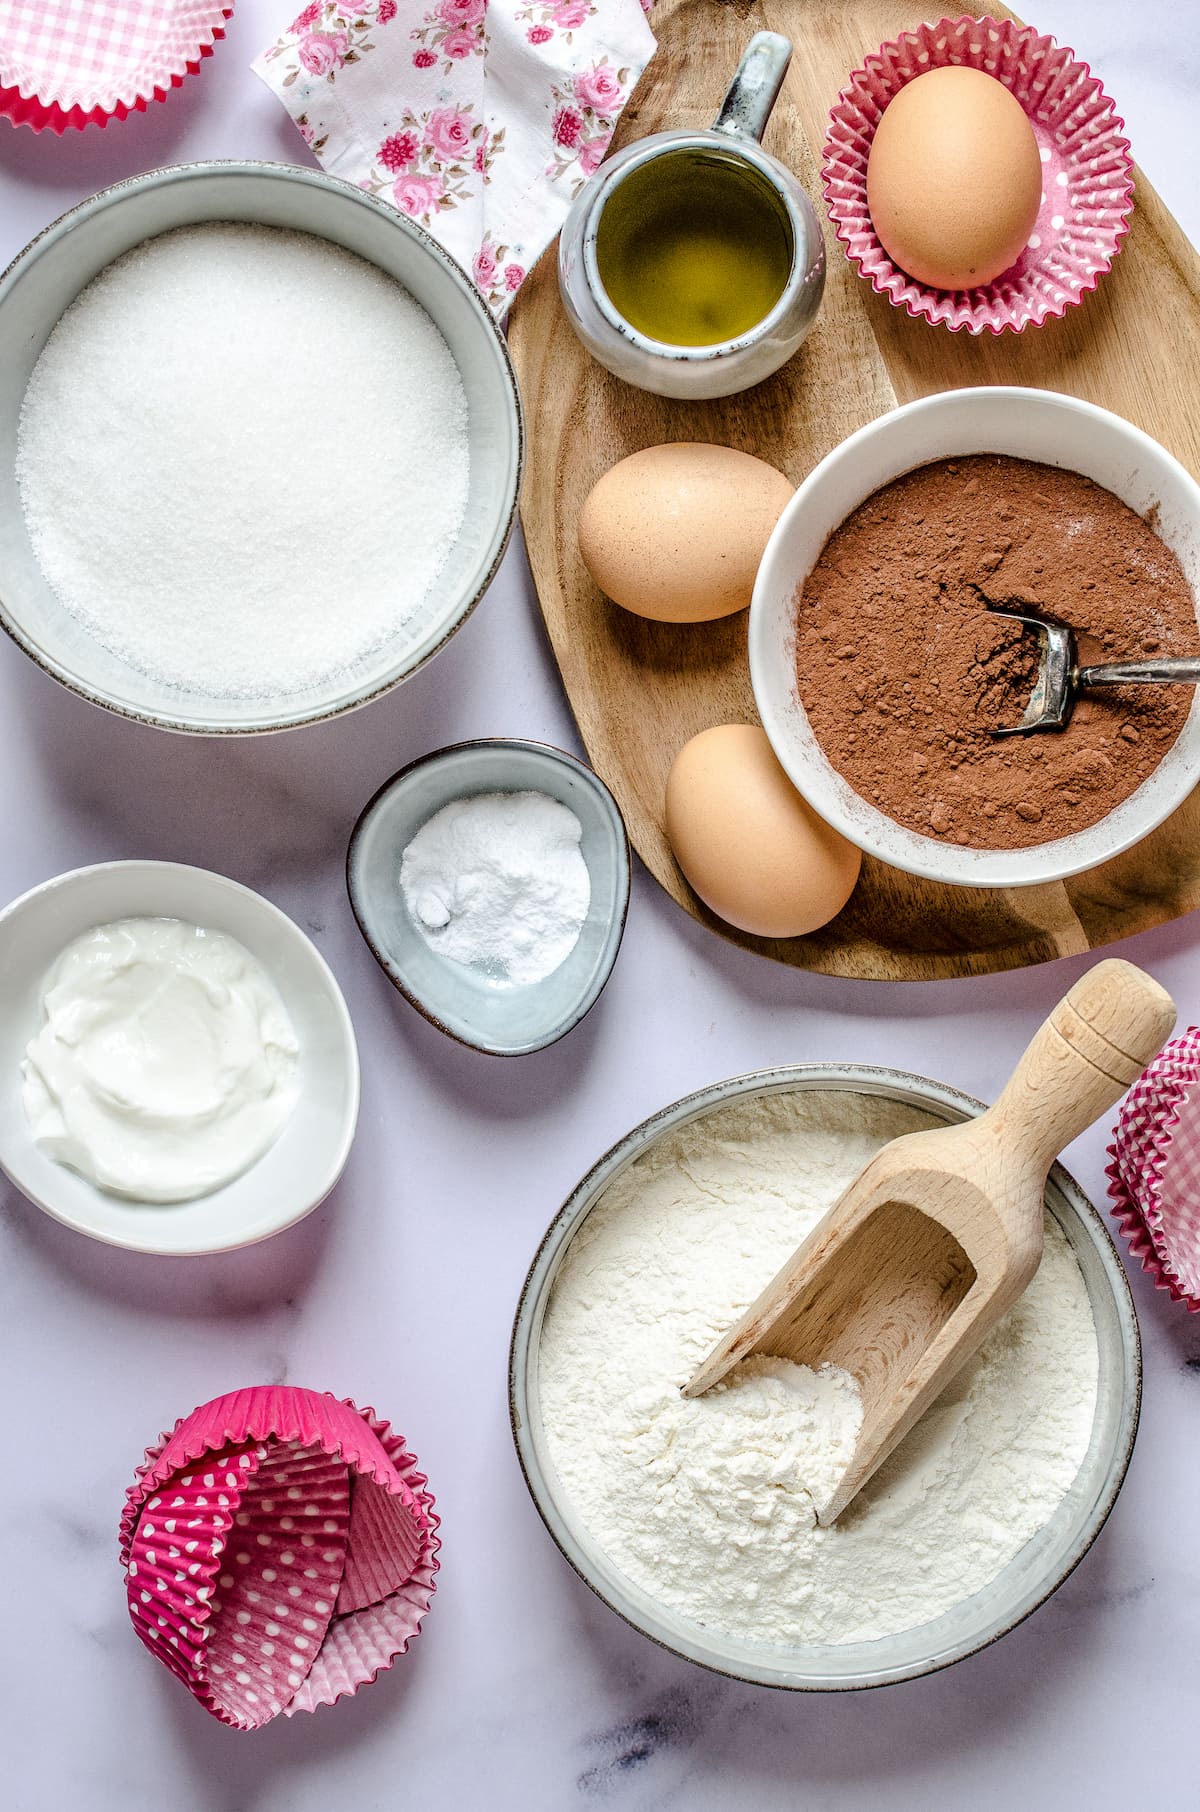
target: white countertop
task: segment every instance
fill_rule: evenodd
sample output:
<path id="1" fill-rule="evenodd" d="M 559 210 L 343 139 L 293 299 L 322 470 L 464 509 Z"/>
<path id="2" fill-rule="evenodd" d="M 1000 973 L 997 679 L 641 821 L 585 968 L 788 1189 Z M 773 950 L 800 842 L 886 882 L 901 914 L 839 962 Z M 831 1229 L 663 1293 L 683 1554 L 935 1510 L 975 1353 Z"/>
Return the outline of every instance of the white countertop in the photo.
<path id="1" fill-rule="evenodd" d="M 57 872 L 102 858 L 149 856 L 209 865 L 262 890 L 310 931 L 345 988 L 364 1056 L 363 1119 L 345 1179 L 321 1211 L 289 1235 L 217 1260 L 145 1260 L 76 1237 L 0 1186 L 0 1301 L 5 1413 L 0 1519 L 8 1582 L 1 1646 L 5 1801 L 16 1812 L 366 1812 L 372 1808 L 730 1812 L 1000 1812 L 1019 1807 L 1162 1812 L 1187 1804 L 1187 1735 L 1200 1711 L 1197 1661 L 1200 1323 L 1135 1277 L 1147 1362 L 1142 1430 L 1124 1493 L 1094 1549 L 1063 1589 L 1013 1635 L 940 1676 L 876 1693 L 810 1698 L 739 1686 L 677 1661 L 619 1622 L 568 1570 L 532 1510 L 512 1452 L 506 1406 L 506 1348 L 517 1291 L 540 1234 L 572 1185 L 612 1141 L 653 1109 L 717 1077 L 784 1061 L 842 1059 L 902 1065 L 989 1097 L 1050 1003 L 1086 965 L 1075 961 L 990 979 L 901 987 L 835 981 L 782 968 L 726 945 L 682 914 L 639 867 L 623 952 L 602 1003 L 568 1041 L 536 1058 L 504 1063 L 452 1045 L 393 994 L 356 931 L 344 893 L 344 846 L 357 811 L 384 777 L 421 752 L 459 737 L 518 733 L 579 746 L 538 621 L 525 557 L 515 545 L 485 604 L 431 666 L 390 698 L 338 723 L 284 737 L 222 744 L 167 737 L 95 711 L 46 679 L 4 638 L 0 647 L 0 901 Z M 403 1431 L 427 1468 L 443 1520 L 443 1569 L 431 1616 L 411 1655 L 353 1701 L 246 1736 L 220 1727 L 144 1652 L 129 1626 L 115 1544 L 123 1493 L 143 1447 L 196 1403 L 241 1384 L 287 1379 L 372 1403 Z M 240 0 L 227 40 L 197 78 L 146 115 L 54 143 L 0 121 L 0 266 L 61 210 L 111 181 L 157 164 L 218 155 L 301 159 L 296 132 L 247 64 L 289 14 L 272 0 Z M 1085 54 L 1123 109 L 1137 157 L 1193 239 L 1200 239 L 1194 146 L 1200 62 L 1176 6 L 1045 0 L 1036 22 Z M 1200 1019 L 1195 917 L 1123 945 L 1177 995 L 1183 1023 Z M 1103 1132 L 1096 1131 L 1065 1160 L 1093 1198 L 1102 1200 Z"/>

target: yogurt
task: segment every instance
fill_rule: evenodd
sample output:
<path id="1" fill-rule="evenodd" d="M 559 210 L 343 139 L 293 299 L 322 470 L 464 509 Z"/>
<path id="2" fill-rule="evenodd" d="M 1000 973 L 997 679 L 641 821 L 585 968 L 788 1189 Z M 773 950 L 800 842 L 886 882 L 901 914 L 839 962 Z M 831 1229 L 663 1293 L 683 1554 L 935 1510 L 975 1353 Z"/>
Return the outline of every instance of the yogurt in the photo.
<path id="1" fill-rule="evenodd" d="M 233 937 L 176 919 L 128 918 L 97 927 L 76 939 L 62 953 L 42 984 L 43 1023 L 29 1044 L 22 1064 L 23 1104 L 35 1141 L 48 1155 L 110 1193 L 149 1203 L 182 1202 L 213 1192 L 247 1170 L 276 1140 L 296 1105 L 299 1045 L 283 1002 L 259 962 Z"/>

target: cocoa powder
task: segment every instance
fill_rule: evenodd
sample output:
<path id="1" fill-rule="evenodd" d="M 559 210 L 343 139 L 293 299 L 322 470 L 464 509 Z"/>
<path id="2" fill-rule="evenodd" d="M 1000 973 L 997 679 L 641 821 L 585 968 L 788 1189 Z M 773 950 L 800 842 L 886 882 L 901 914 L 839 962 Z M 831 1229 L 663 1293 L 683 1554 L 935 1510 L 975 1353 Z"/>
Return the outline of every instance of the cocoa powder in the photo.
<path id="1" fill-rule="evenodd" d="M 982 454 L 921 467 L 875 492 L 835 531 L 798 595 L 796 652 L 799 695 L 824 752 L 855 790 L 902 825 L 954 844 L 1005 850 L 1036 845 L 1093 825 L 1146 780 L 1178 735 L 1193 701 L 1190 686 L 1124 686 L 1083 693 L 1066 730 L 996 740 L 992 728 L 1019 723 L 1034 687 L 1039 637 L 989 613 L 989 603 L 1067 622 L 1076 632 L 1081 662 L 1200 653 L 1195 600 L 1177 558 L 1139 516 L 1109 492 L 1080 475 L 1004 456 Z"/>

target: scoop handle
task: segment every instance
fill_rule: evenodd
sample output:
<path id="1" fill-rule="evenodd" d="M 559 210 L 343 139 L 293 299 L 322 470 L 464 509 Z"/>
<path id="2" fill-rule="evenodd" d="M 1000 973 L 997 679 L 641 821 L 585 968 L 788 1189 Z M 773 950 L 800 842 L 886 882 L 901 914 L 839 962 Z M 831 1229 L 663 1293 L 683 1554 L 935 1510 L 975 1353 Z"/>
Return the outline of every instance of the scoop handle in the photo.
<path id="1" fill-rule="evenodd" d="M 1147 974 L 1122 959 L 1105 959 L 1086 973 L 1058 1004 L 1028 1046 L 1000 1097 L 984 1118 L 993 1134 L 1020 1151 L 1044 1175 L 1061 1149 L 1114 1106 L 1165 1042 L 1175 1024 L 1176 1006 L 1167 992 Z"/>
<path id="2" fill-rule="evenodd" d="M 1132 683 L 1200 683 L 1200 660 L 1187 657 L 1164 657 L 1159 659 L 1110 662 L 1078 668 L 1077 683 L 1080 688 Z"/>

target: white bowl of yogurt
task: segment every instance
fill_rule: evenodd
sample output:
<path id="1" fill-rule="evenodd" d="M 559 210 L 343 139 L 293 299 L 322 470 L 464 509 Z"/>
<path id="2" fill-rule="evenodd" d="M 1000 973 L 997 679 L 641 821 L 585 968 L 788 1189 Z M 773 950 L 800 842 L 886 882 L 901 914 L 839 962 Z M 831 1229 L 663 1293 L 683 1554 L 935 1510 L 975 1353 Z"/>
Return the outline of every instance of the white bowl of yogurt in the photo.
<path id="1" fill-rule="evenodd" d="M 0 912 L 0 1167 L 27 1197 L 59 1221 L 105 1243 L 158 1254 L 197 1255 L 247 1246 L 291 1226 L 317 1206 L 337 1182 L 349 1153 L 359 1110 L 359 1064 L 352 1024 L 338 984 L 313 943 L 278 907 L 250 889 L 211 871 L 168 862 L 119 860 L 51 878 Z"/>
<path id="2" fill-rule="evenodd" d="M 901 1131 L 966 1119 L 983 1105 L 947 1086 L 898 1071 L 842 1064 L 793 1066 L 734 1078 L 673 1104 L 634 1129 L 595 1164 L 552 1223 L 530 1269 L 513 1328 L 509 1401 L 518 1456 L 536 1507 L 566 1559 L 606 1604 L 647 1636 L 692 1662 L 756 1684 L 818 1692 L 882 1685 L 934 1672 L 1006 1634 L 1056 1589 L 1086 1553 L 1117 1498 L 1134 1442 L 1140 1398 L 1140 1340 L 1127 1280 L 1101 1217 L 1058 1164 L 1046 1185 L 1047 1240 L 1042 1268 L 1010 1315 L 833 1527 L 818 1529 L 803 1471 L 831 1407 L 813 1377 L 740 1380 L 730 1392 L 685 1403 L 677 1388 L 876 1148 Z"/>

